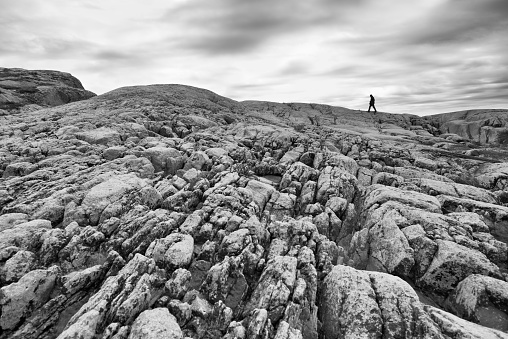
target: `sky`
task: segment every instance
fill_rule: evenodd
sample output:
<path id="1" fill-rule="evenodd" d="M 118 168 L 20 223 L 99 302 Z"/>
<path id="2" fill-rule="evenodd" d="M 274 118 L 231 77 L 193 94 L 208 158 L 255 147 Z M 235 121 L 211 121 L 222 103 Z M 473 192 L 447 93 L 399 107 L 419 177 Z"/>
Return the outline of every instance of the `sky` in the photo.
<path id="1" fill-rule="evenodd" d="M 367 110 L 370 93 L 376 97 L 376 106 L 379 111 L 423 115 L 471 109 L 508 107 L 508 0 L 315 0 L 311 1 L 275 0 L 0 0 L 0 67 L 15 67 L 29 69 L 50 69 L 68 72 L 80 79 L 86 89 L 101 94 L 122 86 L 174 83 L 201 87 L 235 100 L 263 100 L 281 102 L 311 102 Z"/>

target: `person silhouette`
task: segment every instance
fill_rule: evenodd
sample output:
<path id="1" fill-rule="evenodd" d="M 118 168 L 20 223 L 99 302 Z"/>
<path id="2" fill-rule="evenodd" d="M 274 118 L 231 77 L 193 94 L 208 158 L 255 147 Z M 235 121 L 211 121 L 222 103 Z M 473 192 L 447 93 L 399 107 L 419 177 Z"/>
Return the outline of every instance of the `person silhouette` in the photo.
<path id="1" fill-rule="evenodd" d="M 371 93 L 370 95 L 370 101 L 369 105 L 368 112 L 370 112 L 371 106 L 373 108 L 375 113 L 377 113 L 377 111 L 375 105 L 375 99 L 372 95 Z"/>

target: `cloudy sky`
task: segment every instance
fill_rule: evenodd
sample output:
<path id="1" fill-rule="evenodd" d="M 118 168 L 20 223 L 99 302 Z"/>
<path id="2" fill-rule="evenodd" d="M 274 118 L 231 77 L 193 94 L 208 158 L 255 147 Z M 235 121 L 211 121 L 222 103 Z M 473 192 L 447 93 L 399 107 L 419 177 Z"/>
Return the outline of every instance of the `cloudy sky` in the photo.
<path id="1" fill-rule="evenodd" d="M 318 0 L 308 1 L 286 0 L 62 0 L 0 0 L 0 66 L 33 69 L 53 69 L 69 72 L 81 80 L 85 88 L 100 94 L 122 86 L 159 83 L 178 83 L 205 88 L 236 100 L 267 100 L 281 102 L 315 102 L 367 110 L 369 93 L 375 96 L 378 110 L 396 113 L 428 114 L 478 108 L 508 108 L 508 0 Z"/>

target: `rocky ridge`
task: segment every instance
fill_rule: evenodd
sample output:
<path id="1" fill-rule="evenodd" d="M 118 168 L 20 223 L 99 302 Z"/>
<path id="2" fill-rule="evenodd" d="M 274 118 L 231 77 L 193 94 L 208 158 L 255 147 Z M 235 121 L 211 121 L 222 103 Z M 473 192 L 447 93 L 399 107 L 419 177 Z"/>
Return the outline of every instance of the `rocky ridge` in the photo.
<path id="1" fill-rule="evenodd" d="M 475 140 L 445 129 L 444 118 L 360 112 L 326 105 L 234 101 L 206 90 L 180 85 L 156 85 L 123 88 L 89 99 L 60 106 L 2 116 L 0 150 L 1 165 L 0 200 L 0 338 L 480 338 L 508 338 L 508 201 L 507 197 L 508 161 L 504 147 L 492 147 L 493 138 Z"/>
<path id="2" fill-rule="evenodd" d="M 0 115 L 16 113 L 23 111 L 27 112 L 37 110 L 46 107 L 51 107 L 63 104 L 86 99 L 93 97 L 95 93 L 85 90 L 79 80 L 70 74 L 57 71 L 43 70 L 26 70 L 18 68 L 4 68 L 0 67 Z"/>

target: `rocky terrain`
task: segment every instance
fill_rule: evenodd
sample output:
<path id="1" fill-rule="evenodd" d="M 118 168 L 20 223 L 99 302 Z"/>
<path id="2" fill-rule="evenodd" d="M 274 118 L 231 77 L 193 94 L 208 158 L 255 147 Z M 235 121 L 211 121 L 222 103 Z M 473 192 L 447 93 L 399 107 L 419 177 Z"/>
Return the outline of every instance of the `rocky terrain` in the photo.
<path id="1" fill-rule="evenodd" d="M 26 112 L 33 111 L 46 107 L 50 107 L 90 98 L 96 95 L 84 89 L 81 83 L 78 79 L 67 73 L 47 70 L 27 70 L 15 68 L 4 68 L 0 67 L 0 115 L 15 113 L 22 111 Z"/>
<path id="2" fill-rule="evenodd" d="M 0 117 L 0 338 L 88 338 L 117 339 L 154 338 L 508 338 L 508 151 L 506 147 L 507 110 L 478 110 L 425 117 L 379 113 L 375 114 L 316 104 L 257 102 L 237 102 L 203 89 L 179 85 L 154 85 L 122 88 L 84 100 L 49 108 L 23 109 L 22 105 Z"/>

